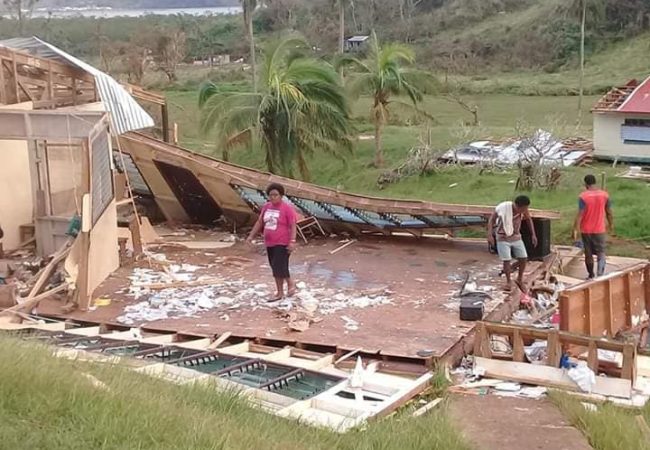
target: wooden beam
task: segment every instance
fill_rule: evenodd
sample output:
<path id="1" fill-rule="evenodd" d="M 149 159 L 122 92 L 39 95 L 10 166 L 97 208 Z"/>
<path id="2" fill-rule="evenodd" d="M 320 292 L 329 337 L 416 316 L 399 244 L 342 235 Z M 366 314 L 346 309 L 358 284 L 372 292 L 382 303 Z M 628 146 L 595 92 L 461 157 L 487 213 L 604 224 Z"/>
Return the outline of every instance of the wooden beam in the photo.
<path id="1" fill-rule="evenodd" d="M 572 391 L 581 392 L 577 384 L 567 375 L 565 370 L 553 367 L 514 362 L 494 360 L 479 357 L 475 357 L 475 366 L 485 369 L 485 376 L 504 380 L 553 388 L 564 389 Z M 632 393 L 632 384 L 630 380 L 600 377 L 596 377 L 596 382 L 591 393 L 608 396 L 629 399 Z"/>
<path id="2" fill-rule="evenodd" d="M 608 336 L 613 338 L 615 336 L 614 327 L 613 301 L 612 290 L 612 286 L 611 279 L 607 279 L 606 292 L 607 316 L 607 323 L 609 327 L 608 332 Z"/>
<path id="3" fill-rule="evenodd" d="M 12 76 L 14 92 L 15 103 L 20 103 L 20 100 L 18 84 L 18 75 L 16 59 L 15 53 L 12 58 Z"/>
<path id="4" fill-rule="evenodd" d="M 412 417 L 419 417 L 425 414 L 436 407 L 439 404 L 443 401 L 443 398 L 437 398 L 432 401 L 417 410 L 413 412 Z"/>
<path id="5" fill-rule="evenodd" d="M 171 143 L 171 137 L 169 123 L 169 114 L 167 102 L 166 102 L 161 106 L 162 124 L 162 128 L 163 138 L 167 143 Z"/>
<path id="6" fill-rule="evenodd" d="M 649 265 L 645 268 L 643 280 L 644 284 L 645 302 L 646 313 L 650 314 L 650 265 Z"/>
<path id="7" fill-rule="evenodd" d="M 547 365 L 555 368 L 559 367 L 562 355 L 562 350 L 558 330 L 553 329 L 549 331 L 547 343 Z"/>
<path id="8" fill-rule="evenodd" d="M 0 104 L 6 104 L 8 103 L 6 90 L 6 86 L 5 69 L 4 65 L 0 60 Z"/>
<path id="9" fill-rule="evenodd" d="M 516 329 L 513 335 L 513 360 L 517 362 L 524 362 L 525 358 L 524 343 L 520 333 L 520 330 Z"/>
<path id="10" fill-rule="evenodd" d="M 56 74 L 69 77 L 75 76 L 89 82 L 94 82 L 94 77 L 90 74 L 76 67 L 48 59 L 41 58 L 27 53 L 3 47 L 0 47 L 0 57 L 14 61 L 18 64 L 32 67 L 43 70 L 45 70 L 49 65 Z"/>
<path id="11" fill-rule="evenodd" d="M 631 328 L 632 324 L 632 319 L 631 296 L 631 273 L 627 272 L 624 276 L 624 300 L 626 315 L 625 313 L 626 326 Z"/>
<path id="12" fill-rule="evenodd" d="M 590 286 L 585 291 L 586 320 L 585 321 L 586 328 L 585 333 L 588 337 L 593 335 L 593 324 L 592 301 L 592 291 Z"/>

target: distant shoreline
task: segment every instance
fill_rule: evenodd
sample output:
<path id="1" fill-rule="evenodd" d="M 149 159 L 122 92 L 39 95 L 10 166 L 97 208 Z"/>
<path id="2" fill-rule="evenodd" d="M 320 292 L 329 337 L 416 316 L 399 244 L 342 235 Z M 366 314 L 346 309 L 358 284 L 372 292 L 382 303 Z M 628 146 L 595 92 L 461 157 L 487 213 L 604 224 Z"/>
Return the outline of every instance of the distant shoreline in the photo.
<path id="1" fill-rule="evenodd" d="M 185 14 L 197 16 L 210 15 L 223 15 L 240 14 L 242 11 L 240 6 L 206 7 L 166 8 L 118 8 L 93 6 L 92 7 L 36 8 L 32 14 L 31 18 L 47 18 L 51 16 L 53 18 L 69 18 L 82 17 L 91 18 L 140 17 L 148 15 L 168 15 Z M 9 17 L 8 13 L 0 14 L 1 17 Z"/>

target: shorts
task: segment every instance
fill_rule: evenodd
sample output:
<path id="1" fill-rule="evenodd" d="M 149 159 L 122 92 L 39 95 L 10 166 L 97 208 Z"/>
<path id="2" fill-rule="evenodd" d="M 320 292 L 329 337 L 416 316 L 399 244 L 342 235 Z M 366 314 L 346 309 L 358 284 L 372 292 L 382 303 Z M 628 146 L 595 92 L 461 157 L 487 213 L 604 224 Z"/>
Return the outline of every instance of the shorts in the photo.
<path id="1" fill-rule="evenodd" d="M 598 234 L 582 234 L 582 242 L 584 247 L 584 251 L 586 255 L 596 255 L 600 254 L 605 253 L 606 249 L 606 233 L 600 233 Z"/>
<path id="2" fill-rule="evenodd" d="M 290 278 L 289 265 L 289 255 L 288 247 L 280 245 L 280 246 L 267 247 L 267 254 L 269 263 L 271 267 L 274 278 L 286 279 Z"/>
<path id="3" fill-rule="evenodd" d="M 515 241 L 511 242 L 507 241 L 497 241 L 497 251 L 499 256 L 501 260 L 505 262 L 510 261 L 514 258 L 519 259 L 527 259 L 528 255 L 523 241 L 522 239 Z"/>

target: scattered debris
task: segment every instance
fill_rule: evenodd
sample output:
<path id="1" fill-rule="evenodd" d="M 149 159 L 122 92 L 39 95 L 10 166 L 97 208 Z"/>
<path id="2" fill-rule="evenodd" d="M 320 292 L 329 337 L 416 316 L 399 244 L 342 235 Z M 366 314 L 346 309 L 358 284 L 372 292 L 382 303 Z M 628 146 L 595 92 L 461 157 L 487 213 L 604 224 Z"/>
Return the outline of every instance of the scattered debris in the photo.
<path id="1" fill-rule="evenodd" d="M 618 177 L 623 178 L 629 179 L 640 180 L 650 182 L 650 167 L 635 166 L 631 166 L 627 171 L 623 173 L 618 175 Z"/>
<path id="2" fill-rule="evenodd" d="M 361 309 L 390 304 L 392 292 L 387 288 L 375 289 L 352 293 L 347 291 L 322 288 L 309 289 L 306 283 L 302 282 L 297 285 L 299 292 L 294 296 L 272 304 L 267 302 L 271 295 L 268 285 L 259 283 L 253 284 L 242 279 L 227 281 L 208 275 L 212 266 L 201 266 L 175 263 L 151 253 L 150 259 L 166 262 L 162 270 L 140 267 L 134 268 L 129 278 L 131 282 L 127 294 L 140 302 L 126 306 L 122 315 L 118 317 L 117 321 L 128 325 L 159 320 L 195 316 L 206 311 L 215 310 L 221 312 L 220 320 L 229 320 L 233 311 L 264 309 L 275 310 L 279 318 L 285 321 L 290 329 L 298 332 L 305 331 L 309 326 L 322 320 L 320 316 L 333 314 L 344 309 Z M 226 260 L 236 265 L 250 261 L 246 258 L 235 257 L 217 258 L 217 264 Z M 354 321 L 348 321 L 345 326 L 349 331 L 356 331 L 360 325 Z"/>
<path id="3" fill-rule="evenodd" d="M 489 163 L 494 165 L 506 167 L 516 164 L 530 153 L 543 149 L 542 164 L 564 166 L 581 165 L 589 161 L 593 150 L 593 143 L 589 140 L 578 138 L 560 140 L 553 137 L 548 131 L 539 130 L 530 139 L 497 141 L 489 140 L 472 142 L 463 147 L 451 150 L 442 155 L 441 159 L 445 161 L 466 164 Z"/>

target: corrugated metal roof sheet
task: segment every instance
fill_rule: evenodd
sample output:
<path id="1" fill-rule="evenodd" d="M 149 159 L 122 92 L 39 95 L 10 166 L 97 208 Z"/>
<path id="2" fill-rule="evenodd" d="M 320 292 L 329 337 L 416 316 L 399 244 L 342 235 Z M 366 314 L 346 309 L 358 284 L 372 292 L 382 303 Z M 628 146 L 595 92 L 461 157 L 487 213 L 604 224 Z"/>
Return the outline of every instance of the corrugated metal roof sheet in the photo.
<path id="1" fill-rule="evenodd" d="M 619 107 L 617 111 L 623 113 L 629 113 L 650 114 L 650 76 L 634 90 L 627 98 L 623 104 Z"/>
<path id="2" fill-rule="evenodd" d="M 46 59 L 52 59 L 62 63 L 75 66 L 87 72 L 95 78 L 97 90 L 101 99 L 104 103 L 111 116 L 114 134 L 123 134 L 129 131 L 134 131 L 155 126 L 154 120 L 115 79 L 81 60 L 46 42 L 36 37 L 29 38 L 16 38 L 0 41 L 0 45 L 14 50 L 25 51 L 33 55 Z"/>

